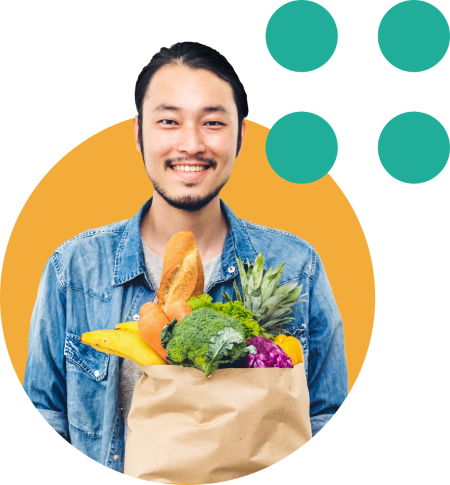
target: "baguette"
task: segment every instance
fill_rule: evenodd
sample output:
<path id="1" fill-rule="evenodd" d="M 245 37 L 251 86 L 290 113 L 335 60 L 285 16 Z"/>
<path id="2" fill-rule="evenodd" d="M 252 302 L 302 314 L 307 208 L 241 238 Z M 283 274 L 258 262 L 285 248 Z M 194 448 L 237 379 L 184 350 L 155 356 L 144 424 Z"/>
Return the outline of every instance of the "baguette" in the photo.
<path id="1" fill-rule="evenodd" d="M 165 251 L 161 281 L 160 287 L 157 293 L 157 303 L 164 310 L 172 303 L 179 301 L 187 301 L 190 297 L 202 295 L 204 291 L 204 278 L 203 267 L 193 233 L 187 230 L 176 233 L 169 241 Z"/>

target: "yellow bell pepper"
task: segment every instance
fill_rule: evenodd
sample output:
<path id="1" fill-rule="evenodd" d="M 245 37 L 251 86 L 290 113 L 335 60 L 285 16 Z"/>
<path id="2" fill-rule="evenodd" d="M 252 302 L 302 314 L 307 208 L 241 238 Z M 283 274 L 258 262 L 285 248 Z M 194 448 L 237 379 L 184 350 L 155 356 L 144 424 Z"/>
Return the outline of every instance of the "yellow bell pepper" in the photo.
<path id="1" fill-rule="evenodd" d="M 304 363 L 302 348 L 299 340 L 292 336 L 287 336 L 282 334 L 275 337 L 275 343 L 280 346 L 291 359 L 292 363 L 294 366 L 300 363 Z"/>

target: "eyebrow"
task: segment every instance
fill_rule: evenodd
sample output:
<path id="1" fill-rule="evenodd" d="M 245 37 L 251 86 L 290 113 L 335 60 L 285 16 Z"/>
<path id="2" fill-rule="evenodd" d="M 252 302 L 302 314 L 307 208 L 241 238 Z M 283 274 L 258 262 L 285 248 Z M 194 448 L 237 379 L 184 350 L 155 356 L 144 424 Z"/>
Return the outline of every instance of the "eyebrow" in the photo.
<path id="1" fill-rule="evenodd" d="M 213 106 L 208 106 L 204 107 L 202 111 L 207 113 L 216 112 L 221 112 L 225 114 L 229 115 L 229 112 L 221 105 L 211 105 Z M 159 104 L 154 110 L 154 112 L 169 111 L 182 111 L 182 108 L 176 106 L 164 104 Z"/>

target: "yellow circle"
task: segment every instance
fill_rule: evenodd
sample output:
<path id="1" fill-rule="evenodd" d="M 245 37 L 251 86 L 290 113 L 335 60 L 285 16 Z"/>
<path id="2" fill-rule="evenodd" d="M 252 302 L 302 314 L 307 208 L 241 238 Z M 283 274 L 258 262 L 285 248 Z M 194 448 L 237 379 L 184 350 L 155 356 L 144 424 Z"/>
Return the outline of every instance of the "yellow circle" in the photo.
<path id="1" fill-rule="evenodd" d="M 34 190 L 17 219 L 7 247 L 2 274 L 0 300 L 4 336 L 11 360 L 19 379 L 23 382 L 27 357 L 27 348 L 29 325 L 41 274 L 47 260 L 60 244 L 86 229 L 98 227 L 132 217 L 152 194 L 153 189 L 144 168 L 141 156 L 135 149 L 131 119 L 102 131 L 79 145 L 54 166 Z M 289 182 L 274 174 L 265 156 L 265 144 L 269 129 L 247 120 L 247 133 L 241 155 L 237 158 L 231 178 L 222 191 L 221 197 L 238 217 L 262 225 L 294 233 L 314 245 L 323 262 L 343 320 L 350 389 L 354 383 L 362 366 L 369 344 L 373 325 L 375 301 L 374 278 L 370 255 L 363 231 L 351 205 L 329 174 L 315 182 L 301 186 Z"/>

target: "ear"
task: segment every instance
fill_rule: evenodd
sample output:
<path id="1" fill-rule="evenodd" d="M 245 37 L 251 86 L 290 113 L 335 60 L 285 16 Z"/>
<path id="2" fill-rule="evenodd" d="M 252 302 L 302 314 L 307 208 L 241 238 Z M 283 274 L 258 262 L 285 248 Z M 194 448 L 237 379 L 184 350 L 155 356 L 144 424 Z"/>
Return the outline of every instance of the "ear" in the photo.
<path id="1" fill-rule="evenodd" d="M 133 120 L 133 128 L 136 146 L 136 149 L 137 151 L 142 153 L 141 148 L 139 141 L 139 128 L 138 115 L 136 115 Z"/>
<path id="2" fill-rule="evenodd" d="M 241 128 L 241 143 L 239 148 L 239 152 L 237 156 L 239 156 L 241 152 L 242 147 L 246 133 L 246 125 L 244 120 L 243 120 Z"/>

